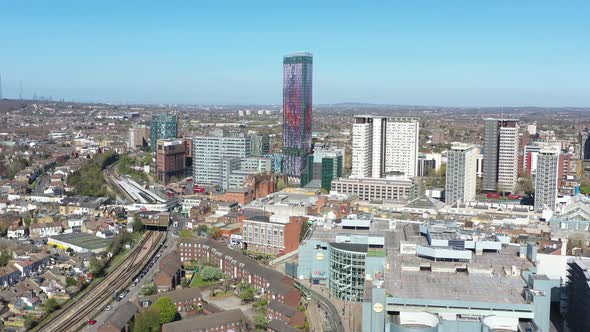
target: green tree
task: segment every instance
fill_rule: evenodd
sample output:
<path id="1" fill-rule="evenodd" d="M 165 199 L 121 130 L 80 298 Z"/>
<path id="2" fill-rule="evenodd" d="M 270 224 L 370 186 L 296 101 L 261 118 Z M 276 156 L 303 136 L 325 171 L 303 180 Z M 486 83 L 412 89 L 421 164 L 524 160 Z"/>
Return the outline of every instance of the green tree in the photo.
<path id="1" fill-rule="evenodd" d="M 142 163 L 144 164 L 142 165 L 151 165 L 153 158 L 153 156 L 151 152 L 146 152 L 143 157 Z"/>
<path id="2" fill-rule="evenodd" d="M 153 307 L 159 312 L 160 320 L 160 324 L 165 324 L 173 321 L 178 318 L 178 314 L 176 306 L 170 298 L 165 296 L 160 298 L 154 303 Z"/>
<path id="3" fill-rule="evenodd" d="M 78 284 L 77 280 L 75 278 L 71 277 L 67 277 L 66 280 L 67 287 L 68 286 L 77 286 Z"/>
<path id="4" fill-rule="evenodd" d="M 160 316 L 158 312 L 155 308 L 149 308 L 149 309 L 142 311 L 136 315 L 134 322 L 132 326 L 132 332 L 160 332 Z"/>
<path id="5" fill-rule="evenodd" d="M 277 181 L 277 190 L 280 191 L 284 189 L 285 189 L 286 185 L 283 177 L 279 177 L 279 179 Z"/>
<path id="6" fill-rule="evenodd" d="M 2 267 L 6 266 L 11 258 L 10 254 L 7 249 L 4 249 L 0 251 L 0 267 Z"/>
<path id="7" fill-rule="evenodd" d="M 183 229 L 179 232 L 179 236 L 182 238 L 192 238 L 193 236 L 193 232 L 191 230 L 187 229 Z"/>
<path id="8" fill-rule="evenodd" d="M 124 229 L 112 240 L 109 250 L 113 255 L 114 256 L 120 253 L 126 243 L 130 242 L 131 240 L 130 234 Z"/>
<path id="9" fill-rule="evenodd" d="M 28 315 L 26 318 L 24 323 L 24 327 L 28 330 L 30 330 L 36 326 L 37 326 L 38 322 L 33 315 Z"/>
<path id="10" fill-rule="evenodd" d="M 217 227 L 211 227 L 208 229 L 208 233 L 209 237 L 213 238 L 214 239 L 219 239 L 221 236 L 221 230 Z"/>
<path id="11" fill-rule="evenodd" d="M 266 330 L 269 322 L 265 314 L 256 314 L 258 315 L 254 316 L 254 323 L 257 330 L 267 331 Z"/>
<path id="12" fill-rule="evenodd" d="M 254 288 L 250 286 L 245 286 L 247 287 L 243 287 L 240 292 L 240 297 L 243 302 L 251 302 L 254 300 L 255 294 L 255 290 Z"/>
<path id="13" fill-rule="evenodd" d="M 103 261 L 102 260 L 98 260 L 96 257 L 92 257 L 89 262 L 89 266 L 90 272 L 97 276 L 101 275 L 104 269 L 105 265 Z"/>
<path id="14" fill-rule="evenodd" d="M 199 224 L 197 227 L 197 234 L 199 235 L 208 234 L 208 226 L 204 224 Z"/>
<path id="15" fill-rule="evenodd" d="M 24 218 L 24 223 L 27 228 L 30 227 L 30 226 L 32 222 L 32 220 L 30 216 L 28 216 Z"/>
<path id="16" fill-rule="evenodd" d="M 49 298 L 49 299 L 44 302 L 46 303 L 43 303 L 43 307 L 46 313 L 49 314 L 59 309 L 60 307 L 59 303 L 54 299 L 53 298 Z"/>
<path id="17" fill-rule="evenodd" d="M 145 284 L 141 289 L 141 291 L 142 295 L 147 296 L 148 296 L 152 295 L 156 293 L 156 288 L 154 284 Z"/>
<path id="18" fill-rule="evenodd" d="M 200 273 L 203 280 L 206 281 L 213 281 L 221 279 L 223 276 L 223 272 L 218 268 L 210 266 L 205 266 Z"/>
<path id="19" fill-rule="evenodd" d="M 181 287 L 184 288 L 188 288 L 190 285 L 189 280 L 187 278 L 183 278 L 181 281 Z"/>
<path id="20" fill-rule="evenodd" d="M 144 231 L 144 225 L 141 219 L 137 215 L 135 216 L 134 217 L 133 228 L 133 232 L 139 232 L 139 233 Z"/>

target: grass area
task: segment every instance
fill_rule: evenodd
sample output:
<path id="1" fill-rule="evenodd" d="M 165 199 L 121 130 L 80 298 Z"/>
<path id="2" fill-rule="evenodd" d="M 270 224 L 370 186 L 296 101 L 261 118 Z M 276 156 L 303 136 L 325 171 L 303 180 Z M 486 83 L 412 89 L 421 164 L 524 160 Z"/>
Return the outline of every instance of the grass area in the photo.
<path id="1" fill-rule="evenodd" d="M 193 288 L 198 288 L 216 284 L 219 282 L 217 281 L 207 281 L 203 280 L 200 274 L 198 273 L 194 275 L 190 284 L 190 287 Z"/>
<path id="2" fill-rule="evenodd" d="M 230 291 L 224 292 L 226 291 L 216 291 L 211 297 L 217 298 L 221 298 L 228 297 L 234 295 L 234 293 Z"/>

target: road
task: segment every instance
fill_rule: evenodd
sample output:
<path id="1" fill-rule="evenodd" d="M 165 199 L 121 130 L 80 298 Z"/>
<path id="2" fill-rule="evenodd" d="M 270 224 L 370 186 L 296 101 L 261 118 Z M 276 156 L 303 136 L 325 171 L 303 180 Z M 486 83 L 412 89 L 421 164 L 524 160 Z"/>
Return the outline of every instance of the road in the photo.
<path id="1" fill-rule="evenodd" d="M 330 324 L 331 328 L 330 331 L 335 332 L 346 332 L 342 322 L 341 317 L 337 309 L 331 301 L 330 301 L 320 293 L 311 288 L 301 284 L 305 288 L 310 291 L 312 299 L 318 302 L 321 308 L 324 312 L 326 316 L 326 321 Z"/>

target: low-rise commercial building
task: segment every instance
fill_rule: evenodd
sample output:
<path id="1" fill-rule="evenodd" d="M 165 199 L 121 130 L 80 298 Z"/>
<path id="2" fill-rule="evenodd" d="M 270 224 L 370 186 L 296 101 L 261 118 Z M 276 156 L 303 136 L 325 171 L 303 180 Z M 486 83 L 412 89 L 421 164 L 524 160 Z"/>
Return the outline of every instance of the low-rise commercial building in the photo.
<path id="1" fill-rule="evenodd" d="M 354 195 L 361 200 L 370 201 L 407 201 L 416 198 L 416 185 L 412 180 L 404 179 L 369 178 L 340 178 L 331 182 L 331 190 L 340 194 Z"/>
<path id="2" fill-rule="evenodd" d="M 78 253 L 84 253 L 89 252 L 98 253 L 106 251 L 111 242 L 110 240 L 101 238 L 90 234 L 80 233 L 72 233 L 68 234 L 63 234 L 51 236 L 48 239 L 48 245 L 66 251 L 69 247 Z"/>

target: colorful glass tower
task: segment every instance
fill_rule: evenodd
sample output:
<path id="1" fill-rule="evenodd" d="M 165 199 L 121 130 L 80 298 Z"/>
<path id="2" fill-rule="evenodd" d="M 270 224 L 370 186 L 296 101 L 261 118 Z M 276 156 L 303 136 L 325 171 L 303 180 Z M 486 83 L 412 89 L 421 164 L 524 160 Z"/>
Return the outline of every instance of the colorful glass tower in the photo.
<path id="1" fill-rule="evenodd" d="M 311 53 L 302 52 L 285 56 L 283 60 L 283 68 L 284 72 L 283 81 L 283 138 L 284 172 L 288 177 L 290 183 L 297 184 L 303 186 L 312 179 L 307 174 L 307 164 L 308 157 L 312 152 L 312 70 L 313 58 Z"/>

